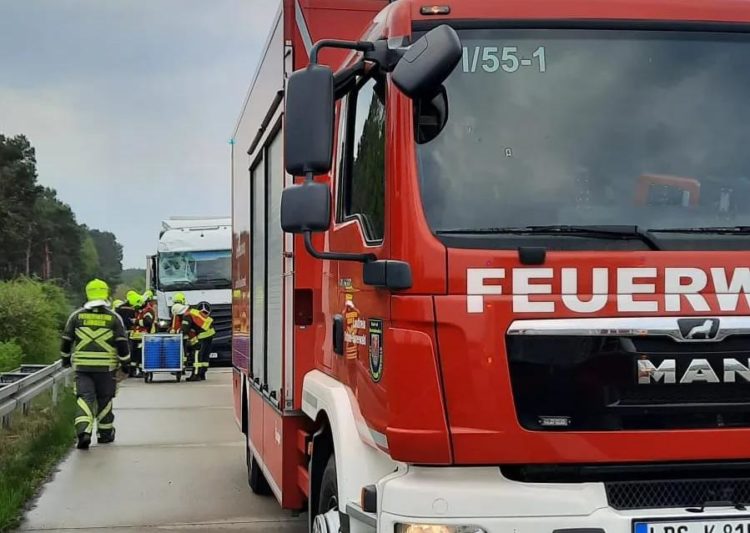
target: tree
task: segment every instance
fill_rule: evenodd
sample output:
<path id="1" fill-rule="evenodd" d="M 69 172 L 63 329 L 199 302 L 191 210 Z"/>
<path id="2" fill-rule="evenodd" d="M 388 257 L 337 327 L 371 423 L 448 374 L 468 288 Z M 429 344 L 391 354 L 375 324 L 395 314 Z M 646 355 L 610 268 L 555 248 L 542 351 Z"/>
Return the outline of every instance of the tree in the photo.
<path id="1" fill-rule="evenodd" d="M 99 273 L 101 270 L 99 256 L 95 242 L 90 233 L 85 233 L 82 242 L 80 255 L 81 259 L 81 269 L 85 280 L 89 280 L 95 277 L 102 277 Z"/>
<path id="2" fill-rule="evenodd" d="M 114 234 L 110 232 L 93 229 L 88 232 L 95 245 L 98 254 L 99 268 L 96 275 L 109 283 L 111 287 L 115 287 L 121 282 L 123 251 L 122 245 L 117 240 Z"/>
<path id="3" fill-rule="evenodd" d="M 101 277 L 115 287 L 119 282 L 122 270 L 122 247 L 112 233 L 91 229 L 79 224 L 71 207 L 59 199 L 55 190 L 38 184 L 35 151 L 26 137 L 21 134 L 10 138 L 0 134 L 0 281 L 23 276 L 55 281 L 77 300 L 81 297 L 85 283 L 94 276 Z"/>
<path id="4" fill-rule="evenodd" d="M 79 285 L 87 276 L 82 264 L 82 256 L 84 233 L 76 221 L 75 216 L 70 207 L 58 199 L 54 189 L 40 188 L 35 202 L 31 243 L 32 256 L 30 273 L 42 279 L 57 279 L 67 286 Z"/>
<path id="5" fill-rule="evenodd" d="M 36 184 L 36 162 L 34 149 L 24 135 L 9 137 L 0 134 L 0 248 L 3 252 L 0 258 L 0 278 L 7 278 L 22 274 L 30 274 L 30 255 L 31 233 L 33 222 L 32 217 L 36 196 L 38 192 Z"/>
<path id="6" fill-rule="evenodd" d="M 146 289 L 145 284 L 145 275 L 146 273 L 144 269 L 127 269 L 122 272 L 122 283 L 117 288 L 115 292 L 115 297 L 124 300 L 127 291 L 132 290 L 142 294 Z"/>

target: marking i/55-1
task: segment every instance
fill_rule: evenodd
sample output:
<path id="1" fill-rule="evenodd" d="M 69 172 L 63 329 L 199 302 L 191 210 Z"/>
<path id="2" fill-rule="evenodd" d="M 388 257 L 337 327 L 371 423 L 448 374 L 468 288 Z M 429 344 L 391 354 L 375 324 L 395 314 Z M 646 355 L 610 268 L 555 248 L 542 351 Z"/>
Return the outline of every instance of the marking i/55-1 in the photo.
<path id="1" fill-rule="evenodd" d="M 463 46 L 462 69 L 464 73 L 476 73 L 480 67 L 486 73 L 494 73 L 501 70 L 507 73 L 516 73 L 523 67 L 532 67 L 536 64 L 540 73 L 545 73 L 547 69 L 546 56 L 546 50 L 545 46 L 540 46 L 532 53 L 530 58 L 519 56 L 519 46 L 506 46 L 502 47 L 492 46 L 477 46 L 471 47 Z"/>

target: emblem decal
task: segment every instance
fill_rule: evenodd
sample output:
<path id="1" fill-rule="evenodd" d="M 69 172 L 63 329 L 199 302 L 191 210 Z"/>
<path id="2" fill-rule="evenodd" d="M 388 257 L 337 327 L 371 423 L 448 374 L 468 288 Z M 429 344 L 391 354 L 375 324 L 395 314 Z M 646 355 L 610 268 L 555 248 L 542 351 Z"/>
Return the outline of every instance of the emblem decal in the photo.
<path id="1" fill-rule="evenodd" d="M 367 338 L 364 331 L 366 327 L 366 322 L 360 317 L 360 313 L 354 301 L 354 294 L 358 292 L 349 279 L 342 279 L 340 285 L 344 291 L 344 296 L 345 300 L 342 314 L 344 318 L 344 340 L 345 344 L 344 351 L 346 358 L 352 360 L 357 359 L 359 351 L 359 347 L 367 345 Z"/>
<path id="2" fill-rule="evenodd" d="M 210 315 L 212 310 L 210 305 L 207 301 L 202 301 L 198 303 L 196 307 L 200 312 L 206 316 Z"/>
<path id="3" fill-rule="evenodd" d="M 719 319 L 714 318 L 704 319 L 701 318 L 697 319 L 683 319 L 677 320 L 681 335 L 686 340 L 707 340 L 715 338 L 718 334 L 720 323 Z"/>
<path id="4" fill-rule="evenodd" d="M 379 319 L 369 319 L 369 361 L 370 375 L 374 382 L 378 382 L 382 379 L 383 365 L 382 322 L 383 321 Z"/>

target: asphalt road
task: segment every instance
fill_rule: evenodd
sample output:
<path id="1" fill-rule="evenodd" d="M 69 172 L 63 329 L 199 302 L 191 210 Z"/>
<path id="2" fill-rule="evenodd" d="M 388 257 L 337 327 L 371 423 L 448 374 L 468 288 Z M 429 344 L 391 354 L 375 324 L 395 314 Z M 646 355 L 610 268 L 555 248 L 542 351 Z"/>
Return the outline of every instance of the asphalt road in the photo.
<path id="1" fill-rule="evenodd" d="M 59 470 L 45 486 L 34 508 L 29 511 L 20 531 L 74 532 L 116 532 L 155 531 L 220 532 L 231 531 L 306 532 L 306 519 L 281 510 L 274 497 L 259 497 L 252 494 L 247 486 L 244 453 L 244 441 L 234 422 L 232 410 L 231 369 L 212 369 L 206 382 L 176 384 L 171 376 L 156 377 L 153 384 L 144 384 L 142 380 L 129 380 L 122 385 L 115 403 L 117 441 L 112 445 L 94 446 L 86 452 L 73 450 L 60 466 Z"/>

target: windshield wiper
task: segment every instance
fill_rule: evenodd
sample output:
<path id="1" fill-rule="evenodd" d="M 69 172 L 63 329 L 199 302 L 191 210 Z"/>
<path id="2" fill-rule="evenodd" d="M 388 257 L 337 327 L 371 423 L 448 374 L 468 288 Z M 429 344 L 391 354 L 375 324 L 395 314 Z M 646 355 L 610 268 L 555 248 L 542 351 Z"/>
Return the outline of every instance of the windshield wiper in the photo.
<path id="1" fill-rule="evenodd" d="M 672 228 L 650 229 L 649 232 L 660 233 L 684 233 L 707 234 L 724 234 L 745 235 L 750 234 L 750 226 L 734 226 L 732 227 L 703 227 L 681 228 Z"/>
<path id="2" fill-rule="evenodd" d="M 636 226 L 622 225 L 546 225 L 544 226 L 529 226 L 521 228 L 508 227 L 488 228 L 475 228 L 440 230 L 435 233 L 439 235 L 467 235 L 476 234 L 480 235 L 495 234 L 545 234 L 550 235 L 559 234 L 600 238 L 621 239 L 634 238 L 639 239 L 646 244 L 653 250 L 662 250 L 657 240 L 651 233 Z"/>

